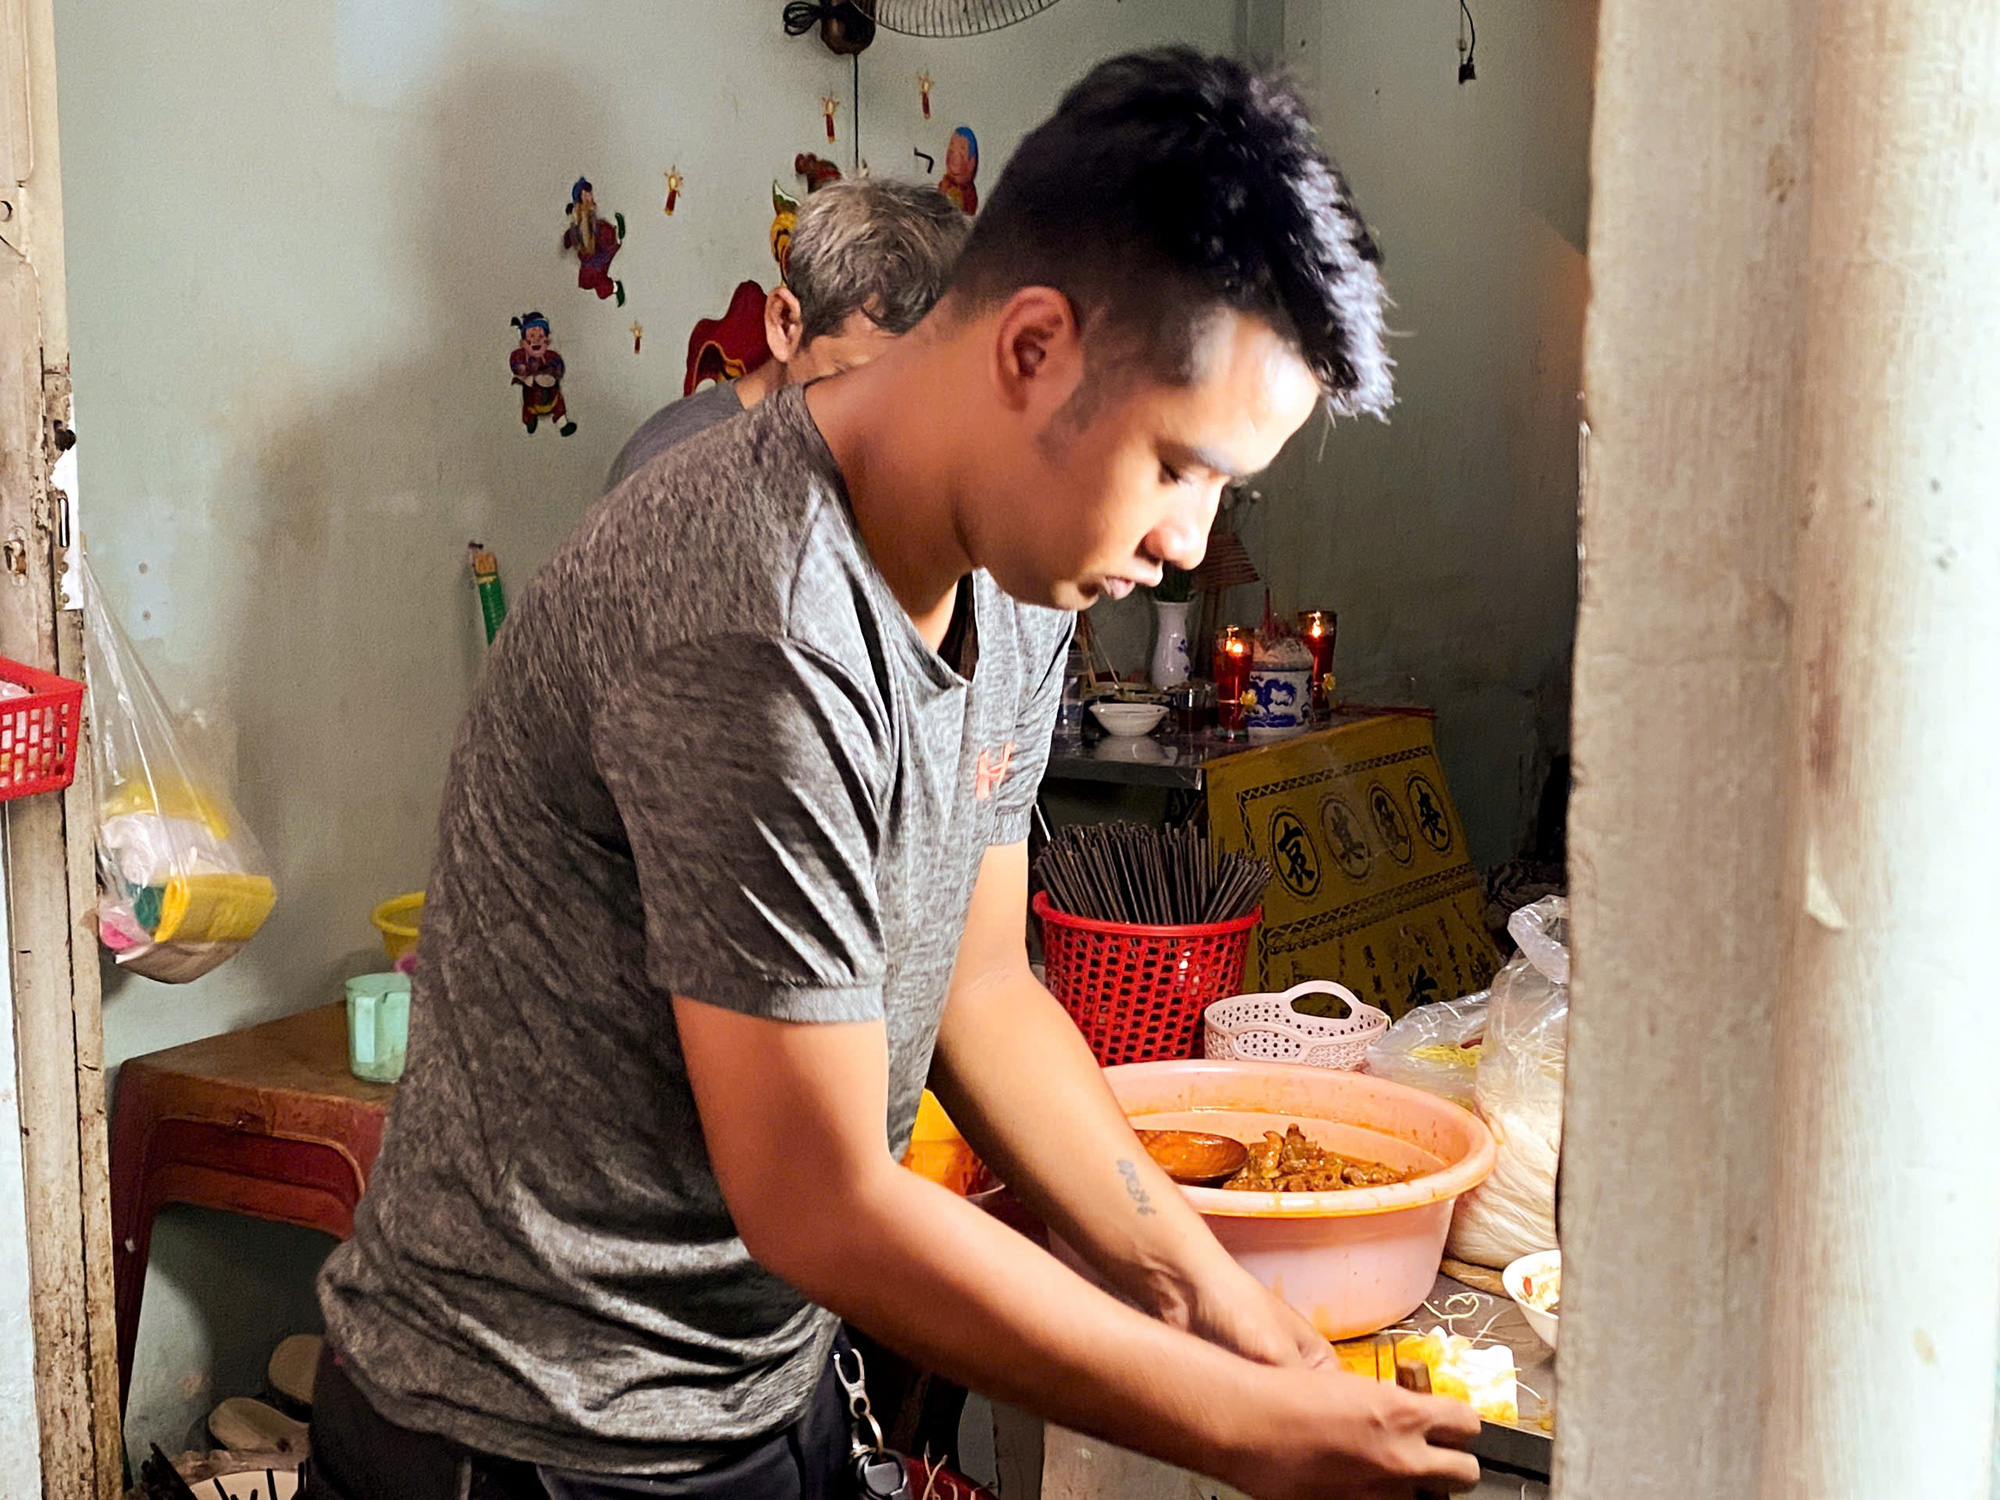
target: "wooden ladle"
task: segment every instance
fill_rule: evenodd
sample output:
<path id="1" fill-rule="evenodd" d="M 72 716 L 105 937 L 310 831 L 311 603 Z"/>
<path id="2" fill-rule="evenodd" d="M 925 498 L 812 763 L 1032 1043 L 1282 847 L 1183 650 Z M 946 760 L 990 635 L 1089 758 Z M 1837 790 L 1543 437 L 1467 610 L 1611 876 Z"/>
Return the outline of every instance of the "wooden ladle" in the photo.
<path id="1" fill-rule="evenodd" d="M 1178 1184 L 1193 1186 L 1214 1186 L 1226 1181 L 1242 1170 L 1248 1163 L 1248 1149 L 1241 1141 L 1220 1134 L 1176 1129 L 1153 1130 L 1143 1129 L 1136 1132 L 1141 1143 L 1156 1163 Z"/>

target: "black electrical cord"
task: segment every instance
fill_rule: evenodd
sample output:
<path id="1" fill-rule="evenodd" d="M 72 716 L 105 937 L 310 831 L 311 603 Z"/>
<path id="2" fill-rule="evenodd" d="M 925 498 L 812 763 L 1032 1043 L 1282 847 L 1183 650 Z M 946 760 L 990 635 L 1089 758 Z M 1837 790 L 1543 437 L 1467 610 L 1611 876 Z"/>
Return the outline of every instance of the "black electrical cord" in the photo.
<path id="1" fill-rule="evenodd" d="M 1466 0 L 1459 0 L 1459 5 L 1469 36 L 1461 35 L 1461 48 L 1462 56 L 1458 72 L 1459 85 L 1476 80 L 1475 56 L 1477 39 L 1476 25 Z"/>

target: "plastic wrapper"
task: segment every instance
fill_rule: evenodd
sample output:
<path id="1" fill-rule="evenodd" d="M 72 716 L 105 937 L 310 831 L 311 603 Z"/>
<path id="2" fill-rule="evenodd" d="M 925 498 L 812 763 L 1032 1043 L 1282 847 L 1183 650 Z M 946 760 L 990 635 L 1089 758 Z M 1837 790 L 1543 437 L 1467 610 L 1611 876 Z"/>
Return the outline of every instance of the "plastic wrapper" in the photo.
<path id="1" fill-rule="evenodd" d="M 275 904 L 276 892 L 264 855 L 209 767 L 198 763 L 131 643 L 106 605 L 86 563 L 83 570 L 87 709 L 99 807 L 95 837 L 100 896 L 97 914 L 100 940 L 119 966 L 164 982 L 185 983 L 219 966 L 257 932 Z"/>
<path id="2" fill-rule="evenodd" d="M 1475 1074 L 1488 1024 L 1490 989 L 1455 1000 L 1419 1004 L 1389 1028 L 1368 1050 L 1365 1067 L 1368 1073 L 1418 1088 L 1471 1109 L 1475 1108 Z"/>
<path id="3" fill-rule="evenodd" d="M 1556 1178 L 1561 1140 L 1568 1001 L 1567 901 L 1554 895 L 1515 912 L 1508 928 L 1522 952 L 1499 973 L 1491 987 L 1485 1042 L 1475 1074 L 1475 1107 L 1494 1133 L 1498 1147 L 1495 1168 L 1485 1182 L 1458 1200 L 1447 1248 L 1449 1255 L 1475 1264 L 1501 1268 L 1523 1255 L 1556 1247 L 1555 1212 Z"/>

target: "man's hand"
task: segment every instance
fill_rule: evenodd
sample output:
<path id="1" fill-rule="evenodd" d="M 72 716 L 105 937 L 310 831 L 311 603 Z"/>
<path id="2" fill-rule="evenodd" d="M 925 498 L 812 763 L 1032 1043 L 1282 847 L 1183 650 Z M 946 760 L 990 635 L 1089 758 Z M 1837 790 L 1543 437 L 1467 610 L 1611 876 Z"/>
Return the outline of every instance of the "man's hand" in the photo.
<path id="1" fill-rule="evenodd" d="M 1270 1393 L 1254 1403 L 1256 1415 L 1239 1437 L 1230 1439 L 1217 1476 L 1261 1500 L 1398 1500 L 1473 1489 L 1480 1479 L 1477 1460 L 1461 1450 L 1479 1433 L 1480 1419 L 1468 1405 L 1447 1398 L 1421 1396 L 1336 1369 L 1271 1372 Z"/>
<path id="2" fill-rule="evenodd" d="M 1183 1324 L 1188 1330 L 1215 1344 L 1262 1364 L 1319 1366 L 1336 1364 L 1330 1344 L 1303 1315 L 1232 1261 L 1227 1264 L 1236 1274 L 1216 1270 L 1193 1288 Z"/>

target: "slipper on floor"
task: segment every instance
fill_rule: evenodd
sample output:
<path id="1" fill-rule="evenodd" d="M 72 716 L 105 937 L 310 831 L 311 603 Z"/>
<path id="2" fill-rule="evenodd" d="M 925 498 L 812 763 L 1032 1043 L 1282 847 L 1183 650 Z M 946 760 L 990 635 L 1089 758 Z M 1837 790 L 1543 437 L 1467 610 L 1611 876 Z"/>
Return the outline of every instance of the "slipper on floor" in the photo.
<path id="1" fill-rule="evenodd" d="M 313 1398 L 313 1386 L 322 1346 L 321 1337 L 301 1333 L 284 1339 L 272 1353 L 267 1369 L 267 1378 L 274 1391 L 309 1411 Z"/>
<path id="2" fill-rule="evenodd" d="M 263 1402 L 244 1397 L 230 1397 L 218 1404 L 208 1419 L 209 1432 L 219 1445 L 240 1453 L 278 1453 L 296 1457 L 307 1453 L 308 1424 L 290 1418 Z"/>
<path id="3" fill-rule="evenodd" d="M 280 1468 L 252 1471 L 242 1471 L 212 1478 L 190 1485 L 198 1500 L 208 1500 L 211 1495 L 221 1500 L 289 1500 L 299 1492 L 299 1478 L 296 1470 Z"/>

